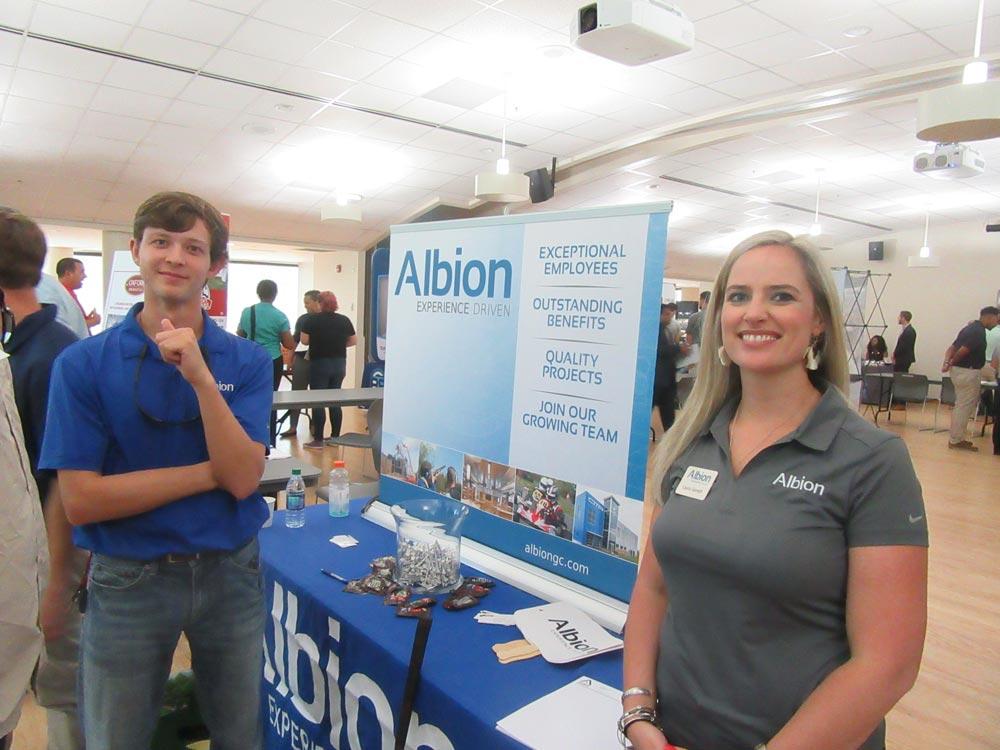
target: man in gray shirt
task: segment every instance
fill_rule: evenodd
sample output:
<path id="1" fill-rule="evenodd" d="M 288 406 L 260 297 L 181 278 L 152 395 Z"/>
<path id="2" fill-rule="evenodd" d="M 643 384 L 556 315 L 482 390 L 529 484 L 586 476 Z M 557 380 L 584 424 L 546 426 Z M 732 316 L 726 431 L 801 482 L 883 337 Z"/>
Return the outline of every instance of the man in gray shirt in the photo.
<path id="1" fill-rule="evenodd" d="M 688 321 L 686 332 L 689 344 L 697 344 L 700 348 L 701 342 L 701 334 L 704 315 L 704 311 L 707 306 L 711 296 L 711 292 L 705 291 L 700 294 L 699 299 L 699 309 L 691 315 Z"/>

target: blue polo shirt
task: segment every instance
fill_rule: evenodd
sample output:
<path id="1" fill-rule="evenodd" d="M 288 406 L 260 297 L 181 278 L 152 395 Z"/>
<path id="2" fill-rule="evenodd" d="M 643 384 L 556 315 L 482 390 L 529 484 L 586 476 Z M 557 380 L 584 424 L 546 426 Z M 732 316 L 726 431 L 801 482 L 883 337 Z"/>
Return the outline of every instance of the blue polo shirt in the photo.
<path id="1" fill-rule="evenodd" d="M 26 317 L 18 322 L 5 349 L 11 357 L 10 363 L 14 386 L 15 400 L 23 428 L 26 446 L 32 473 L 37 485 L 40 499 L 45 502 L 53 471 L 38 471 L 38 462 L 44 435 L 51 373 L 54 361 L 62 351 L 79 339 L 75 333 L 57 321 L 57 306 L 43 303 L 42 309 Z"/>
<path id="2" fill-rule="evenodd" d="M 157 468 L 188 466 L 210 459 L 195 393 L 175 366 L 164 362 L 155 343 L 141 330 L 136 317 L 143 304 L 135 305 L 122 323 L 70 347 L 57 359 L 52 375 L 47 426 L 40 462 L 40 468 L 96 471 L 106 476 Z M 74 544 L 97 553 L 137 560 L 151 560 L 170 553 L 185 554 L 210 550 L 233 550 L 255 535 L 268 514 L 260 493 L 238 502 L 229 492 L 219 489 L 182 498 L 148 512 L 126 518 L 75 527 Z M 272 392 L 272 365 L 262 347 L 223 331 L 203 312 L 204 331 L 199 344 L 226 403 L 251 439 L 267 446 Z"/>

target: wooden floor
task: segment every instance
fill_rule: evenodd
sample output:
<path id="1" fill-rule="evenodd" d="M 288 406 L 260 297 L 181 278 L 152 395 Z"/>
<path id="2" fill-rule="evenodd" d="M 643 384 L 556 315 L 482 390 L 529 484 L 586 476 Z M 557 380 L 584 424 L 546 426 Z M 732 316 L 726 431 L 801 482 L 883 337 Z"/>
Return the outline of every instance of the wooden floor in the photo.
<path id="1" fill-rule="evenodd" d="M 928 634 L 922 668 L 916 686 L 891 713 L 888 722 L 888 750 L 1000 750 L 1000 457 L 992 456 L 990 437 L 973 439 L 981 451 L 976 454 L 947 450 L 947 433 L 919 432 L 919 413 L 915 409 L 906 426 L 897 414 L 887 428 L 904 436 L 923 488 L 931 533 Z M 353 481 L 373 472 L 370 454 L 359 449 L 327 448 L 319 452 L 301 449 L 301 443 L 309 439 L 304 419 L 297 439 L 279 440 L 279 446 L 311 461 L 323 470 L 323 484 L 334 459 L 344 457 Z M 13 746 L 14 750 L 45 750 L 45 717 L 29 697 Z M 363 411 L 345 408 L 344 431 L 364 429 Z M 175 656 L 174 669 L 186 668 L 191 661 L 185 644 L 181 643 Z M 314 502 L 314 494 L 309 491 L 306 502 Z"/>

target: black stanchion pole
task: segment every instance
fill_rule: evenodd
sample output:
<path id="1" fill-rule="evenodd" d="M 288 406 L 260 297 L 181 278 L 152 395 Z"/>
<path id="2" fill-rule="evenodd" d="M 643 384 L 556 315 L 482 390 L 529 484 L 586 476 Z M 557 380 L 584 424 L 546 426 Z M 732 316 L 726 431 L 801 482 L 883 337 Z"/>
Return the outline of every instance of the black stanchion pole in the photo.
<path id="1" fill-rule="evenodd" d="M 421 672 L 422 664 L 432 624 L 432 620 L 429 613 L 418 618 L 400 711 L 397 719 L 394 750 L 404 750 Z"/>

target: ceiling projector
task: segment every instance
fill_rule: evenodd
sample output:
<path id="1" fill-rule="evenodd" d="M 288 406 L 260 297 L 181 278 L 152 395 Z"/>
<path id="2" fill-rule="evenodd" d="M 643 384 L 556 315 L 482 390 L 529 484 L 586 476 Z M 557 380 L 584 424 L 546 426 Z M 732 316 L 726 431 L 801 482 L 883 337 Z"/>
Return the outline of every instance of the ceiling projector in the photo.
<path id="1" fill-rule="evenodd" d="M 639 65 L 690 51 L 694 43 L 694 30 L 692 22 L 677 8 L 663 0 L 599 0 L 577 9 L 571 27 L 571 41 L 578 48 L 620 63 L 632 66 Z"/>
<path id="2" fill-rule="evenodd" d="M 966 144 L 958 143 L 938 143 L 932 152 L 920 153 L 915 156 L 913 162 L 914 171 L 934 178 L 966 178 L 978 175 L 985 171 L 985 161 L 980 153 Z"/>

